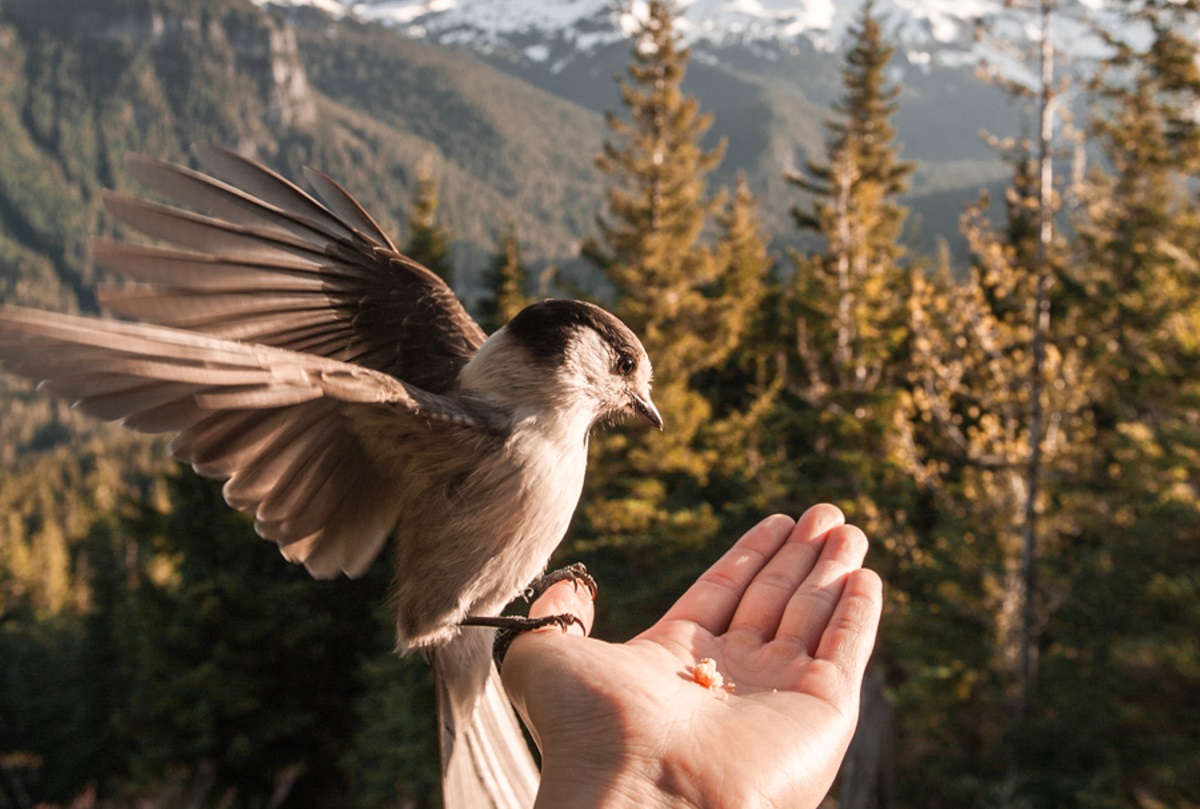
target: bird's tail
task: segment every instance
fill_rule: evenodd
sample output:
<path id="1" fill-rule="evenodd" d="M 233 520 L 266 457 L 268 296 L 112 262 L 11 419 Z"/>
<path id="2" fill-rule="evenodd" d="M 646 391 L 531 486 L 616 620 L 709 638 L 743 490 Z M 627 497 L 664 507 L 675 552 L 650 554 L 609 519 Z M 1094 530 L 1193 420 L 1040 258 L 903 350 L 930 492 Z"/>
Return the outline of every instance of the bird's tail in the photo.
<path id="1" fill-rule="evenodd" d="M 491 655 L 493 632 L 482 628 L 467 628 L 451 643 L 437 648 L 430 655 L 437 689 L 444 809 L 529 809 L 533 804 L 539 782 L 539 774 L 515 712 L 508 699 Z"/>

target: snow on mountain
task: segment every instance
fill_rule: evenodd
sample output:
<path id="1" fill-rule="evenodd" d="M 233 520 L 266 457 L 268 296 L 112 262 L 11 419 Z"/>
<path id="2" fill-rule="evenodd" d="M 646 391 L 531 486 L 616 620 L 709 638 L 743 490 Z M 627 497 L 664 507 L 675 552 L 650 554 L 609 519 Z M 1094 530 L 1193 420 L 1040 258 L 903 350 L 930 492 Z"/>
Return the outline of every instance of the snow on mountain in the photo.
<path id="1" fill-rule="evenodd" d="M 316 6 L 330 12 L 390 23 L 403 35 L 490 50 L 499 49 L 522 51 L 531 61 L 545 61 L 555 52 L 561 58 L 565 49 L 585 52 L 627 38 L 647 3 L 641 0 L 399 0 L 255 0 L 261 3 Z M 680 0 L 679 28 L 688 42 L 721 46 L 755 44 L 790 49 L 804 38 L 823 51 L 839 48 L 845 32 L 860 12 L 860 4 L 825 0 Z M 961 53 L 970 50 L 974 20 L 999 12 L 1003 0 L 877 0 L 876 8 L 884 17 L 891 33 L 914 63 L 943 57 L 956 61 Z"/>
<path id="2" fill-rule="evenodd" d="M 253 0 L 260 4 L 315 7 L 336 15 L 349 15 L 390 25 L 402 36 L 469 48 L 537 66 L 555 75 L 585 55 L 629 38 L 646 11 L 647 0 Z M 875 0 L 875 10 L 903 58 L 893 68 L 902 73 L 904 63 L 921 70 L 931 65 L 970 69 L 983 63 L 1012 81 L 1033 83 L 1027 48 L 1041 37 L 1036 14 L 1009 0 Z M 720 59 L 712 51 L 737 46 L 768 59 L 784 53 L 798 53 L 803 43 L 822 51 L 835 52 L 842 48 L 846 32 L 861 14 L 862 0 L 675 0 L 681 12 L 676 23 L 686 42 L 710 61 Z M 1057 50 L 1085 64 L 1107 50 L 1090 28 L 1099 21 L 1116 25 L 1109 0 L 1066 0 L 1055 11 L 1053 26 Z M 1020 58 L 1007 43 L 1022 43 L 1027 57 Z"/>

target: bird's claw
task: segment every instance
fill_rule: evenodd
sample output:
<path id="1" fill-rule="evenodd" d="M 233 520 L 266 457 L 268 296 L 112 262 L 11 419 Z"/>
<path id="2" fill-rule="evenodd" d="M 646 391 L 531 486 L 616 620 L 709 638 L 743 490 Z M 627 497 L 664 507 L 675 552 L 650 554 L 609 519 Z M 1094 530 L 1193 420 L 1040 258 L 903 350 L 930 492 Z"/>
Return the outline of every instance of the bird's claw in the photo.
<path id="1" fill-rule="evenodd" d="M 502 666 L 503 660 L 511 644 L 516 637 L 525 632 L 549 626 L 558 626 L 564 633 L 572 625 L 584 626 L 582 620 L 572 614 L 564 613 L 537 618 L 518 616 L 467 616 L 462 622 L 462 626 L 483 626 L 496 628 L 497 630 L 493 646 L 493 656 L 498 668 Z"/>
<path id="2" fill-rule="evenodd" d="M 598 587 L 596 581 L 588 572 L 585 565 L 577 562 L 555 570 L 548 572 L 529 584 L 521 594 L 526 601 L 531 601 L 539 597 L 553 585 L 561 581 L 571 581 L 577 588 L 581 585 L 587 588 L 593 601 L 597 597 Z"/>

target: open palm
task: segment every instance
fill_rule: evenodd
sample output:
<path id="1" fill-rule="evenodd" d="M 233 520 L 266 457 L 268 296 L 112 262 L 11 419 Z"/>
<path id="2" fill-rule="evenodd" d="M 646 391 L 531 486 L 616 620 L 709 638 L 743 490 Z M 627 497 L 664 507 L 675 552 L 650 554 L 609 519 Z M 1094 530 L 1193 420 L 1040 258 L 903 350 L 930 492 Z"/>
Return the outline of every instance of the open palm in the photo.
<path id="1" fill-rule="evenodd" d="M 777 514 L 759 523 L 689 589 L 658 623 L 626 644 L 611 644 L 574 634 L 535 632 L 514 641 L 504 667 L 505 684 L 543 751 L 543 779 L 538 806 L 816 807 L 827 792 L 855 728 L 860 683 L 874 641 L 881 605 L 881 580 L 861 566 L 868 545 L 862 531 L 846 524 L 836 507 L 814 506 L 797 521 Z M 592 607 L 584 592 L 568 585 L 554 587 L 534 605 L 533 614 L 574 613 L 590 628 Z M 711 658 L 731 690 L 696 683 L 694 668 L 703 658 Z"/>

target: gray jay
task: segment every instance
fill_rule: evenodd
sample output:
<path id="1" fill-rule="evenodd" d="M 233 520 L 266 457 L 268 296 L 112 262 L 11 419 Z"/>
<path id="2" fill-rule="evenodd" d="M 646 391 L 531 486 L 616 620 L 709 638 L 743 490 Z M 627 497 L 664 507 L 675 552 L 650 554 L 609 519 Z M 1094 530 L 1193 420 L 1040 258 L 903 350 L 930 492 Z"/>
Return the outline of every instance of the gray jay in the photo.
<path id="1" fill-rule="evenodd" d="M 555 299 L 533 304 L 487 338 L 445 282 L 401 253 L 343 187 L 319 172 L 306 170 L 314 197 L 261 164 L 214 146 L 197 146 L 194 153 L 210 174 L 136 155 L 126 161 L 131 175 L 185 209 L 118 193 L 104 195 L 114 218 L 156 240 L 152 245 L 100 240 L 92 243 L 96 261 L 132 282 L 101 289 L 104 305 L 139 322 L 89 318 L 0 306 L 0 365 L 71 401 L 83 411 L 139 431 L 174 434 L 169 451 L 204 476 L 225 480 L 223 494 L 231 507 L 254 514 L 256 531 L 317 577 L 362 575 L 392 536 L 397 649 L 425 652 L 437 677 L 445 801 L 450 809 L 530 806 L 537 788 L 537 773 L 491 659 L 493 630 L 462 625 L 494 618 L 541 573 L 567 530 L 583 485 L 589 433 L 597 423 L 630 412 L 661 430 L 663 422 L 650 397 L 651 364 L 639 339 L 613 315 L 589 303 Z"/>

